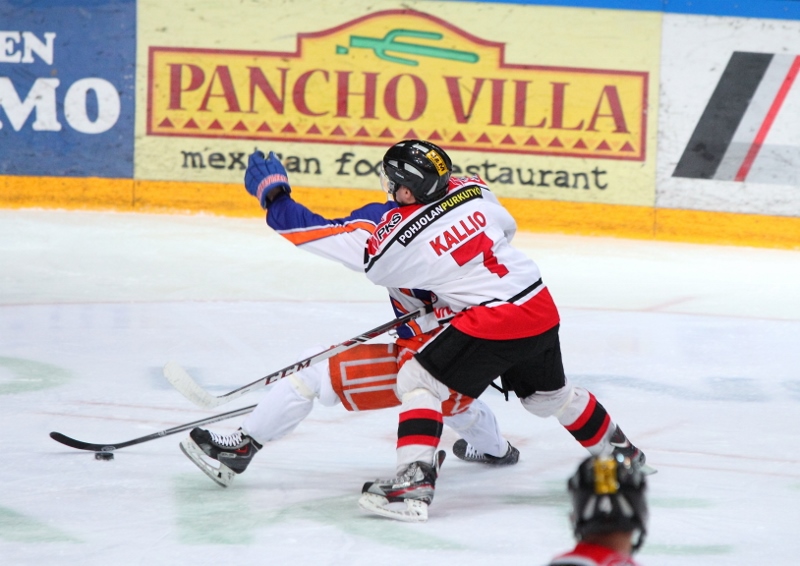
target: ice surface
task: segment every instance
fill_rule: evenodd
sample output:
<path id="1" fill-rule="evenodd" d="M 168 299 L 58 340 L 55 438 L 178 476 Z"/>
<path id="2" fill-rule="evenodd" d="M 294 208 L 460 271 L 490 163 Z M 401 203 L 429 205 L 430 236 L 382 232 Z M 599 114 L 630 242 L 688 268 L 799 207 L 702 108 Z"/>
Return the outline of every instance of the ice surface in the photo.
<path id="1" fill-rule="evenodd" d="M 504 432 L 522 454 L 519 465 L 498 470 L 447 458 L 426 525 L 409 525 L 362 514 L 356 504 L 362 482 L 393 472 L 396 410 L 358 413 L 318 406 L 290 437 L 269 445 L 230 489 L 222 490 L 200 473 L 176 447 L 183 433 L 120 450 L 113 461 L 95 461 L 93 454 L 64 447 L 47 437 L 54 430 L 90 442 L 121 442 L 208 416 L 171 389 L 161 374 L 162 364 L 174 359 L 192 372 L 204 386 L 220 394 L 291 363 L 308 346 L 333 344 L 391 319 L 384 291 L 344 268 L 295 249 L 255 219 L 27 210 L 0 212 L 0 427 L 4 462 L 0 470 L 0 563 L 11 565 L 79 564 L 83 565 L 268 564 L 278 565 L 541 564 L 572 546 L 565 482 L 585 453 L 554 420 L 539 420 L 491 390 L 483 397 L 496 411 Z M 646 566 L 793 564 L 800 549 L 800 252 L 519 233 L 516 243 L 538 262 L 562 314 L 562 340 L 567 374 L 593 391 L 660 473 L 650 477 L 651 531 L 638 559 Z M 257 402 L 255 394 L 214 410 L 220 412 Z M 239 418 L 212 427 L 223 432 L 236 429 Z M 457 437 L 446 429 L 441 447 L 448 449 Z"/>

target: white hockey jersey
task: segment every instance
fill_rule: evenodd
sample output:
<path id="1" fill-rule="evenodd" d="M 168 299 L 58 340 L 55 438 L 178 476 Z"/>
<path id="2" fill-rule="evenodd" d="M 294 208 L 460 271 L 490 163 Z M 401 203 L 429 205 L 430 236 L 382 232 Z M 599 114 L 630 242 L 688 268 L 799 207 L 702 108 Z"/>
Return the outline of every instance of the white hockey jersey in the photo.
<path id="1" fill-rule="evenodd" d="M 438 306 L 453 312 L 452 325 L 468 335 L 488 339 L 516 339 L 541 334 L 559 323 L 559 315 L 548 291 L 542 283 L 538 266 L 524 254 L 510 245 L 517 224 L 479 177 L 451 178 L 447 194 L 435 203 L 399 207 L 386 211 L 367 242 L 364 259 L 364 268 L 369 279 L 375 283 L 390 288 L 406 288 L 425 289 L 433 292 Z"/>
<path id="2" fill-rule="evenodd" d="M 274 200 L 269 207 L 266 219 L 268 225 L 299 248 L 337 262 L 349 268 L 360 272 L 364 271 L 363 257 L 366 244 L 381 218 L 388 211 L 396 209 L 398 205 L 394 202 L 372 203 L 353 211 L 346 218 L 328 219 L 313 212 L 284 193 Z M 436 306 L 435 299 L 429 291 L 414 289 L 388 288 L 389 297 L 396 316 L 400 316 L 426 305 Z M 408 338 L 438 328 L 441 324 L 434 313 L 406 324 L 396 330 L 400 338 Z M 453 314 L 446 308 L 441 308 L 437 311 L 445 318 Z"/>

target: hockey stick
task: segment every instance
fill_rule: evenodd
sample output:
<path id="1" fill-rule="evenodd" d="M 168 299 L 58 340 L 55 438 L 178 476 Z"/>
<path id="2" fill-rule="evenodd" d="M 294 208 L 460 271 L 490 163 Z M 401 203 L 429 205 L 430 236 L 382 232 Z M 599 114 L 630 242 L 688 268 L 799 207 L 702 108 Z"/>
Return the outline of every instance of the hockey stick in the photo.
<path id="1" fill-rule="evenodd" d="M 181 393 L 194 404 L 204 408 L 213 408 L 229 402 L 260 388 L 264 387 L 317 363 L 328 359 L 359 344 L 368 341 L 427 313 L 433 310 L 429 305 L 411 312 L 318 353 L 220 396 L 211 395 L 196 382 L 180 365 L 171 361 L 166 364 L 163 370 L 166 379 Z"/>
<path id="2" fill-rule="evenodd" d="M 205 418 L 196 421 L 130 440 L 113 444 L 99 444 L 86 442 L 74 439 L 58 432 L 51 432 L 50 436 L 53 440 L 70 447 L 78 449 L 99 452 L 112 452 L 119 449 L 157 439 L 191 429 L 197 426 L 214 423 L 252 412 L 257 405 L 252 405 L 247 407 Z"/>

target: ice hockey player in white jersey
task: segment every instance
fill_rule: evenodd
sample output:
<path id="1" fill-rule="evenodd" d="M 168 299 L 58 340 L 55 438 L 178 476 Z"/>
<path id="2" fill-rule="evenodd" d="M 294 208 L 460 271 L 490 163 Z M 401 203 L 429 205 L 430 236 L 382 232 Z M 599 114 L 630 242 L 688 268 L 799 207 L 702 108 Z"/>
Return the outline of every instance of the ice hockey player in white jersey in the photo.
<path id="1" fill-rule="evenodd" d="M 646 497 L 646 479 L 639 466 L 625 458 L 590 457 L 582 462 L 567 484 L 572 506 L 570 518 L 577 544 L 573 550 L 558 556 L 550 562 L 549 566 L 637 566 L 632 556 L 643 544 L 647 530 L 648 512 Z"/>
<path id="2" fill-rule="evenodd" d="M 384 188 L 400 206 L 385 213 L 368 241 L 363 264 L 369 280 L 389 288 L 417 288 L 431 291 L 441 309 L 449 309 L 453 316 L 449 325 L 432 339 L 398 371 L 397 386 L 402 403 L 398 429 L 396 477 L 366 482 L 358 505 L 369 512 L 404 521 L 426 521 L 434 492 L 440 458 L 436 448 L 441 434 L 442 404 L 452 390 L 477 399 L 497 376 L 501 376 L 504 389 L 515 393 L 526 410 L 539 417 L 554 416 L 591 455 L 620 455 L 644 465 L 645 455 L 631 444 L 592 393 L 569 382 L 564 373 L 559 340 L 559 314 L 535 262 L 510 244 L 517 228 L 514 220 L 479 177 L 453 178 L 451 158 L 439 147 L 427 141 L 407 140 L 390 147 L 382 160 L 381 179 Z"/>
<path id="3" fill-rule="evenodd" d="M 220 485 L 228 486 L 237 475 L 243 472 L 264 444 L 281 438 L 293 431 L 311 411 L 315 400 L 326 406 L 340 404 L 352 411 L 380 409 L 400 405 L 396 391 L 397 370 L 442 328 L 439 318 L 432 314 L 399 327 L 394 344 L 362 344 L 281 380 L 270 386 L 256 408 L 243 422 L 240 430 L 226 435 L 199 428 L 192 430 L 189 437 L 181 442 L 181 449 L 200 469 Z M 250 156 L 245 182 L 247 190 L 258 198 L 266 212 L 268 225 L 300 248 L 333 260 L 359 272 L 364 272 L 363 256 L 367 241 L 385 212 L 398 207 L 393 201 L 369 204 L 353 212 L 345 218 L 330 220 L 314 213 L 291 198 L 291 190 L 285 170 L 273 153 L 267 156 L 257 152 Z M 486 404 L 453 391 L 444 402 L 440 424 L 446 424 L 462 437 L 453 445 L 453 453 L 462 460 L 493 465 L 514 465 L 518 460 L 520 452 L 506 440 L 500 431 L 495 416 Z M 428 290 L 388 288 L 394 312 L 399 316 L 427 305 L 436 306 L 435 298 Z M 300 359 L 325 348 L 317 347 L 301 354 Z"/>

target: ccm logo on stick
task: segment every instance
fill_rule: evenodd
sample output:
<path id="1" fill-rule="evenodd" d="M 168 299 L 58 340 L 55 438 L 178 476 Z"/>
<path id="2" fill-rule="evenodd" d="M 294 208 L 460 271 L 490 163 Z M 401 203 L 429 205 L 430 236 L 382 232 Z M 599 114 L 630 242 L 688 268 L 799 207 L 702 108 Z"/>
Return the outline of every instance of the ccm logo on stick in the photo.
<path id="1" fill-rule="evenodd" d="M 486 226 L 486 217 L 480 212 L 476 212 L 467 216 L 467 219 L 460 221 L 446 230 L 440 235 L 429 241 L 429 243 L 438 256 L 450 250 L 456 245 L 465 240 Z"/>

